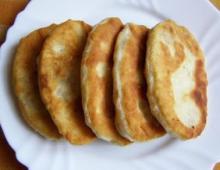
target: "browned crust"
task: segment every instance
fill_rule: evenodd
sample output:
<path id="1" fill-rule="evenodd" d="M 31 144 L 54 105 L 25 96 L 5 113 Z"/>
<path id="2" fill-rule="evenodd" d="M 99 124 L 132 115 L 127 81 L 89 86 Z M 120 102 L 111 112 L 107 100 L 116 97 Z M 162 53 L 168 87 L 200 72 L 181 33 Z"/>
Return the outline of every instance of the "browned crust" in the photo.
<path id="1" fill-rule="evenodd" d="M 198 43 L 190 32 L 185 28 L 177 25 L 172 21 L 168 20 L 159 24 L 150 31 L 148 42 L 147 60 L 145 70 L 146 68 L 146 77 L 147 79 L 150 73 L 154 79 L 154 83 L 153 87 L 148 89 L 147 95 L 150 102 L 151 109 L 153 113 L 164 127 L 169 131 L 173 133 L 182 139 L 188 139 L 193 138 L 201 134 L 204 128 L 206 123 L 207 109 L 207 98 L 206 94 L 207 84 L 207 79 L 205 70 L 204 65 L 204 57 L 202 51 L 199 46 Z M 190 96 L 196 104 L 200 110 L 200 118 L 198 126 L 187 127 L 182 124 L 176 115 L 174 109 L 174 98 L 172 93 L 170 76 L 179 66 L 185 58 L 183 51 L 183 46 L 189 49 L 196 57 L 196 65 L 194 74 L 195 84 L 195 88 L 190 95 Z M 155 40 L 158 33 L 162 29 L 170 33 L 173 37 L 177 37 L 181 40 L 181 44 L 175 43 L 175 55 L 180 56 L 175 60 L 170 59 L 170 55 L 165 44 L 161 43 L 160 47 L 161 49 L 160 60 L 154 58 L 155 48 L 154 44 L 156 44 Z M 148 79 L 148 83 L 151 87 L 152 82 Z M 159 110 L 154 107 L 158 106 Z"/>
<path id="2" fill-rule="evenodd" d="M 144 66 L 145 56 L 146 42 L 148 33 L 148 29 L 142 25 L 136 25 L 129 22 L 124 28 L 119 35 L 116 43 L 114 57 L 114 69 L 113 73 L 114 81 L 114 101 L 116 109 L 116 127 L 120 130 L 122 135 L 125 133 L 134 141 L 143 141 L 152 139 L 163 135 L 165 132 L 164 130 L 154 117 L 152 116 L 147 99 L 145 95 L 146 89 L 146 84 L 144 76 Z M 129 35 L 125 35 L 127 31 Z M 117 73 L 120 78 L 118 80 Z M 122 57 L 120 61 L 119 57 Z M 124 117 L 123 119 L 120 117 Z M 121 93 L 121 95 L 118 94 Z"/>
<path id="3" fill-rule="evenodd" d="M 121 136 L 118 132 L 115 126 L 114 121 L 114 114 L 113 95 L 112 97 L 113 89 L 112 75 L 113 59 L 113 54 L 114 44 L 116 39 L 119 32 L 123 26 L 122 22 L 117 18 L 108 18 L 96 25 L 89 35 L 85 49 L 81 65 L 81 85 L 83 100 L 83 105 L 86 121 L 88 125 L 94 132 L 99 138 L 115 143 L 122 145 L 126 145 L 130 142 Z M 97 73 L 96 69 L 98 64 L 103 64 L 104 75 L 100 77 Z M 83 69 L 87 70 L 85 73 Z"/>
<path id="4" fill-rule="evenodd" d="M 32 32 L 28 35 L 26 37 L 22 38 L 17 48 L 15 56 L 13 65 L 12 78 L 13 86 L 18 105 L 22 115 L 25 120 L 28 124 L 30 126 L 36 131 L 43 136 L 48 138 L 55 139 L 60 138 L 60 135 L 50 116 L 42 102 L 40 96 L 38 87 L 37 66 L 37 60 L 44 41 L 50 33 L 57 25 L 51 25 L 51 26 L 44 28 L 39 29 Z"/>
<path id="5" fill-rule="evenodd" d="M 92 27 L 81 21 L 68 20 L 58 26 L 48 38 L 45 42 L 42 50 L 39 62 L 39 79 L 40 91 L 43 101 L 47 107 L 54 121 L 57 126 L 59 131 L 70 143 L 75 144 L 86 144 L 92 142 L 96 137 L 92 132 L 89 127 L 87 127 L 84 121 L 84 116 L 82 108 L 80 88 L 80 68 L 81 58 L 84 47 L 86 40 L 88 34 Z"/>
<path id="6" fill-rule="evenodd" d="M 200 126 L 196 128 L 198 128 L 198 133 L 202 131 L 206 123 L 207 109 L 207 82 L 206 75 L 204 71 L 204 63 L 202 59 L 198 60 L 197 59 L 196 65 L 196 69 L 194 74 L 195 76 L 195 89 L 192 91 L 191 96 L 194 100 L 200 110 L 201 114 L 202 112 L 201 122 L 202 122 Z M 192 128 L 194 128 L 193 126 Z"/>

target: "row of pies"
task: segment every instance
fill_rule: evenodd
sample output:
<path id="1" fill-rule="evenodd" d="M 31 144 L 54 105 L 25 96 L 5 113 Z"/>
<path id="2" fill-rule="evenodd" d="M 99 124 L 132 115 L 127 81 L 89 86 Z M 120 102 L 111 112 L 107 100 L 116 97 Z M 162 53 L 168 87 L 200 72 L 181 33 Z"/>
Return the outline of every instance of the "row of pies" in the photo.
<path id="1" fill-rule="evenodd" d="M 34 31 L 20 40 L 14 59 L 12 70 L 12 84 L 20 111 L 24 119 L 33 129 L 46 138 L 57 139 L 63 137 L 73 144 L 88 144 L 97 138 L 120 145 L 125 145 L 137 141 L 141 142 L 160 137 L 168 132 L 181 139 L 188 139 L 196 137 L 201 134 L 206 124 L 207 106 L 207 98 L 206 94 L 207 80 L 204 63 L 204 56 L 198 43 L 190 32 L 184 27 L 177 25 L 174 21 L 168 20 L 161 22 L 151 29 L 144 26 L 131 23 L 124 25 L 119 18 L 112 17 L 104 20 L 93 27 L 82 21 L 69 20 L 58 25 L 54 24 Z"/>

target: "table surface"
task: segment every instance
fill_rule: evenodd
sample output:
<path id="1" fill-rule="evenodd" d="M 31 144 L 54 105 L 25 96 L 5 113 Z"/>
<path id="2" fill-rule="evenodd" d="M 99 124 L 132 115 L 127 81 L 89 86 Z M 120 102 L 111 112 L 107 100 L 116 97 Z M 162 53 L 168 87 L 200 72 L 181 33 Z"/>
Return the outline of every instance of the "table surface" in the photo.
<path id="1" fill-rule="evenodd" d="M 29 1 L 27 0 L 0 0 L 0 47 L 3 42 L 4 42 L 6 33 L 7 33 L 7 29 L 12 25 L 17 14 L 25 8 Z M 0 129 L 0 170 L 26 170 L 27 168 L 17 161 L 15 155 L 14 151 L 11 149 L 6 140 L 2 131 L 1 126 Z M 209 0 L 219 9 L 220 9 L 220 0 Z M 214 170 L 220 170 L 220 163 L 217 163 L 213 169 Z"/>

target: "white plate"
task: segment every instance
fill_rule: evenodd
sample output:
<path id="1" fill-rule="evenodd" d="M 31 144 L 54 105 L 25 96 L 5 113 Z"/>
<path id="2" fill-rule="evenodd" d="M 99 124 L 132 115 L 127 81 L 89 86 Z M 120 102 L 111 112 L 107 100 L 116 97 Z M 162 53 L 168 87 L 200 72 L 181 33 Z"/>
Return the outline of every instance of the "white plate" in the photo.
<path id="1" fill-rule="evenodd" d="M 102 170 L 137 170 L 166 170 L 186 170 L 211 169 L 216 162 L 220 160 L 220 109 L 219 105 L 220 97 L 220 18 L 219 14 L 216 9 L 205 0 L 198 0 L 194 1 L 190 0 L 148 0 L 91 0 L 61 0 L 32 0 L 25 10 L 18 16 L 14 25 L 10 29 L 7 36 L 6 42 L 2 45 L 0 53 L 0 117 L 3 130 L 9 143 L 15 151 L 18 159 L 29 168 L 35 170 Z M 76 19 L 82 19 L 91 24 L 94 24 L 108 16 L 118 16 L 125 22 L 134 22 L 144 24 L 151 27 L 160 21 L 169 18 L 176 20 L 177 22 L 186 26 L 192 31 L 200 42 L 205 52 L 209 83 L 208 90 L 208 121 L 205 130 L 199 138 L 185 142 L 179 141 L 167 135 L 159 139 L 140 144 L 134 144 L 127 147 L 120 147 L 100 141 L 84 146 L 74 146 L 69 144 L 65 141 L 53 142 L 43 139 L 26 126 L 20 117 L 15 106 L 10 86 L 10 66 L 14 50 L 20 38 L 35 29 L 49 24 L 53 22 L 59 23 L 69 18 Z"/>

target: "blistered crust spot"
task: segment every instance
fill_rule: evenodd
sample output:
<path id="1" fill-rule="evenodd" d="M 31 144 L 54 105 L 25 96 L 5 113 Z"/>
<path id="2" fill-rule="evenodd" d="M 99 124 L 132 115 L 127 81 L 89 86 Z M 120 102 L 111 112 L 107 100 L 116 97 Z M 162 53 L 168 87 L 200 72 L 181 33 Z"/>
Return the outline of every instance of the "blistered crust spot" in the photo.
<path id="1" fill-rule="evenodd" d="M 65 46 L 63 44 L 59 43 L 54 43 L 53 47 L 52 48 L 55 54 L 59 54 L 58 55 L 63 53 L 65 50 Z"/>
<path id="2" fill-rule="evenodd" d="M 106 74 L 107 70 L 107 66 L 106 63 L 101 62 L 97 64 L 96 67 L 96 73 L 99 78 L 103 78 Z"/>
<path id="3" fill-rule="evenodd" d="M 62 99 L 63 100 L 67 101 L 71 101 L 71 97 L 72 98 L 69 92 L 70 90 L 71 92 L 71 88 L 70 86 L 65 80 L 61 80 L 57 85 L 56 87 L 54 96 Z"/>

